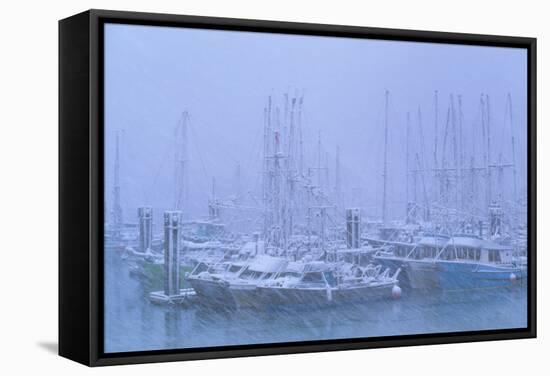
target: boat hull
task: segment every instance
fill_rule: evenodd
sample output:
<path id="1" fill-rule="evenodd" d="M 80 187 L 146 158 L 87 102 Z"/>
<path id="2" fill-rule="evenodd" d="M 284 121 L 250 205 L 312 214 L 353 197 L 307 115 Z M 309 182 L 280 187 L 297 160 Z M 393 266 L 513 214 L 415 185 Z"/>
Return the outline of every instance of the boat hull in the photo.
<path id="1" fill-rule="evenodd" d="M 438 289 L 449 290 L 472 289 L 480 289 L 498 287 L 506 287 L 519 282 L 525 277 L 525 270 L 519 267 L 462 262 L 439 260 L 424 260 L 402 259 L 394 257 L 381 257 L 375 258 L 378 263 L 393 270 L 400 268 L 402 269 L 400 280 L 400 285 L 404 285 L 416 289 Z"/>
<path id="2" fill-rule="evenodd" d="M 441 287 L 439 281 L 439 273 L 437 265 L 433 262 L 429 261 L 412 261 L 412 260 L 406 263 L 406 270 L 408 275 L 409 281 L 411 287 L 417 289 L 432 289 L 436 288 Z"/>
<path id="3" fill-rule="evenodd" d="M 196 293 L 198 298 L 203 302 L 211 305 L 228 306 L 234 306 L 235 302 L 230 292 L 229 291 L 228 284 L 218 280 L 214 280 L 194 278 L 189 278 L 188 281 Z"/>
<path id="4" fill-rule="evenodd" d="M 477 289 L 501 287 L 507 287 L 519 282 L 524 277 L 521 268 L 478 264 L 450 262 L 441 261 L 437 263 L 439 274 L 439 283 L 442 289 L 448 290 L 459 289 Z"/>
<path id="5" fill-rule="evenodd" d="M 362 302 L 371 301 L 388 298 L 392 296 L 393 283 L 389 283 L 376 286 L 361 286 L 329 288 L 320 287 L 316 288 L 275 287 L 259 287 L 259 293 L 260 299 L 264 305 L 270 305 L 274 306 L 283 305 L 307 305 L 312 306 L 338 304 L 346 302 Z"/>

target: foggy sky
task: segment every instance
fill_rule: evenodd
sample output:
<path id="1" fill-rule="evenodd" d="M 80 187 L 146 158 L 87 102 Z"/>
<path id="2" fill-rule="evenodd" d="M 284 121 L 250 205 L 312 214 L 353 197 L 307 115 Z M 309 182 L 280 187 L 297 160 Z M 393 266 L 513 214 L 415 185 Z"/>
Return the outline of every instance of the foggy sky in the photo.
<path id="1" fill-rule="evenodd" d="M 404 153 L 406 113 L 410 111 L 412 132 L 417 133 L 417 108 L 421 108 L 423 121 L 425 158 L 431 163 L 434 141 L 434 90 L 439 90 L 439 130 L 443 129 L 450 94 L 462 95 L 466 144 L 469 149 L 479 142 L 479 101 L 481 93 L 490 94 L 493 160 L 501 155 L 510 163 L 511 127 L 505 117 L 506 94 L 512 94 L 518 170 L 518 185 L 524 194 L 526 184 L 527 52 L 521 49 L 288 35 L 109 24 L 105 28 L 105 176 L 107 207 L 111 205 L 115 130 L 123 130 L 121 141 L 121 178 L 122 200 L 125 219 L 134 222 L 136 206 L 147 204 L 160 209 L 170 209 L 173 199 L 174 129 L 183 111 L 189 111 L 191 117 L 190 142 L 190 211 L 193 216 L 206 215 L 212 177 L 216 178 L 219 196 L 232 194 L 234 172 L 237 164 L 241 166 L 243 192 L 250 191 L 252 196 L 259 191 L 264 107 L 270 94 L 282 108 L 282 94 L 304 93 L 304 127 L 307 165 L 312 164 L 319 130 L 332 169 L 336 147 L 340 146 L 344 190 L 361 187 L 362 206 L 378 214 L 381 195 L 385 89 L 390 91 L 388 165 L 389 171 L 388 198 L 391 217 L 400 218 L 405 200 L 405 157 Z M 419 148 L 420 140 L 417 136 L 412 142 Z"/>

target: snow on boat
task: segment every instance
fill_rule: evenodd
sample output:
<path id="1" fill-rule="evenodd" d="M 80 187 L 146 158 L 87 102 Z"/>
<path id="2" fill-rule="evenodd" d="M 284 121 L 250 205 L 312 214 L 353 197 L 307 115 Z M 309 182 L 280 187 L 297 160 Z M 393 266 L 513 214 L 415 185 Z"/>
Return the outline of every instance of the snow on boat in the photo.
<path id="1" fill-rule="evenodd" d="M 453 237 L 435 236 L 425 236 L 416 243 L 408 247 L 401 247 L 392 244 L 393 252 L 379 252 L 373 257 L 376 261 L 384 265 L 395 268 L 401 267 L 405 271 L 410 287 L 420 289 L 440 288 L 445 290 L 486 288 L 508 286 L 525 277 L 525 270 L 518 263 L 512 247 L 498 244 L 472 235 L 458 235 Z M 405 255 L 403 248 L 408 250 Z"/>
<path id="2" fill-rule="evenodd" d="M 302 265 L 301 272 L 289 271 L 276 278 L 263 283 L 259 286 L 260 294 L 260 300 L 265 304 L 277 305 L 292 304 L 304 304 L 314 306 L 354 301 L 365 301 L 383 298 L 390 298 L 398 282 L 397 278 L 399 270 L 391 277 L 388 270 L 381 271 L 381 266 L 370 265 L 364 268 L 349 264 L 331 264 L 323 262 L 312 262 Z"/>
<path id="3" fill-rule="evenodd" d="M 247 266 L 247 262 L 223 262 L 209 266 L 209 265 L 200 262 L 186 278 L 200 299 L 212 305 L 234 305 L 234 301 L 228 289 L 229 281 L 236 278 Z"/>
<path id="4" fill-rule="evenodd" d="M 227 281 L 228 285 L 227 287 L 234 302 L 237 307 L 249 307 L 257 305 L 259 297 L 259 284 L 275 277 L 286 269 L 288 262 L 286 259 L 264 255 L 260 255 L 253 259 L 249 265 L 241 272 L 239 273 L 238 277 Z"/>

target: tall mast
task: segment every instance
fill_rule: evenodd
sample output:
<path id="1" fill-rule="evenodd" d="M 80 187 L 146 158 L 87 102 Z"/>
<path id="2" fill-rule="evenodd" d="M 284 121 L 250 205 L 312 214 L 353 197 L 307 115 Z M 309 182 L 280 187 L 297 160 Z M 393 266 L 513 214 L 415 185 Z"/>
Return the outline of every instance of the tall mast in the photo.
<path id="1" fill-rule="evenodd" d="M 486 213 L 489 207 L 490 203 L 490 193 L 488 181 L 490 180 L 489 165 L 487 151 L 487 141 L 486 118 L 486 109 L 484 97 L 483 93 L 480 100 L 481 102 L 481 112 L 482 134 L 482 143 L 483 159 L 483 163 L 485 174 L 486 185 L 485 190 L 485 207 L 484 212 Z"/>
<path id="2" fill-rule="evenodd" d="M 181 120 L 176 127 L 175 132 L 175 183 L 174 187 L 175 191 L 174 204 L 174 210 L 182 210 L 184 216 L 188 216 L 187 204 L 188 196 L 188 149 L 188 142 L 187 137 L 188 129 L 188 123 L 189 115 L 187 111 L 183 111 Z"/>
<path id="3" fill-rule="evenodd" d="M 429 222 L 430 218 L 430 208 L 425 179 L 426 165 L 424 154 L 424 139 L 422 119 L 422 114 L 421 109 L 422 108 L 418 107 L 418 119 L 419 133 L 421 146 L 420 154 L 421 152 L 421 178 L 423 194 L 424 202 L 424 220 Z"/>
<path id="4" fill-rule="evenodd" d="M 270 159 L 272 136 L 271 118 L 272 116 L 272 98 L 269 94 L 267 106 L 264 110 L 264 135 L 263 176 L 263 182 L 262 187 L 264 210 L 264 215 L 263 234 L 266 241 L 268 240 L 268 235 L 271 224 L 272 215 L 271 206 L 271 189 L 272 185 L 271 166 L 272 164 Z"/>
<path id="5" fill-rule="evenodd" d="M 241 188 L 241 168 L 240 163 L 237 163 L 235 167 L 234 179 L 235 201 L 238 204 L 242 203 L 241 202 L 242 195 Z"/>
<path id="6" fill-rule="evenodd" d="M 291 236 L 293 232 L 294 218 L 294 204 L 296 171 L 295 154 L 296 150 L 295 143 L 295 126 L 296 97 L 293 97 L 291 101 L 290 120 L 289 145 L 286 162 L 288 167 L 286 169 L 288 190 L 287 203 L 286 205 L 288 213 L 288 225 L 287 223 L 288 230 L 285 230 L 285 235 Z M 285 252 L 286 250 L 286 243 L 285 245 Z"/>
<path id="7" fill-rule="evenodd" d="M 459 175 L 460 181 L 459 185 L 460 189 L 461 208 L 463 211 L 465 206 L 464 185 L 464 179 L 465 159 L 463 129 L 463 121 L 462 100 L 462 96 L 458 95 L 458 122 L 459 144 L 460 158 L 459 169 L 460 173 Z"/>
<path id="8" fill-rule="evenodd" d="M 459 185 L 458 162 L 458 154 L 457 131 L 457 123 L 455 107 L 454 100 L 454 95 L 451 94 L 451 107 L 452 131 L 453 153 L 453 161 L 455 193 L 455 207 L 458 212 L 459 206 L 459 191 L 458 187 Z"/>
<path id="9" fill-rule="evenodd" d="M 451 108 L 450 104 L 448 105 L 446 121 L 444 130 L 441 161 L 440 178 L 441 181 L 440 186 L 440 192 L 441 200 L 446 203 L 448 200 L 448 188 L 447 159 L 447 142 L 449 130 L 449 126 L 451 121 Z"/>
<path id="10" fill-rule="evenodd" d="M 389 92 L 390 91 L 386 90 L 385 95 L 385 111 L 384 134 L 384 150 L 383 173 L 383 191 L 382 214 L 382 220 L 383 224 L 387 224 L 387 169 L 388 135 L 388 112 Z"/>
<path id="11" fill-rule="evenodd" d="M 410 173 L 410 114 L 411 113 L 407 112 L 406 117 L 406 204 L 408 207 L 409 201 L 409 187 L 410 181 L 409 177 Z"/>
<path id="12" fill-rule="evenodd" d="M 438 163 L 438 125 L 439 119 L 438 98 L 438 90 L 435 90 L 434 99 L 435 114 L 434 131 L 434 137 L 435 135 L 434 144 L 434 168 L 437 169 Z"/>
<path id="13" fill-rule="evenodd" d="M 304 99 L 303 95 L 302 95 L 299 100 L 298 109 L 298 117 L 297 122 L 298 120 L 299 134 L 299 174 L 302 178 L 303 177 L 304 171 L 304 164 L 303 141 L 302 119 L 303 103 L 303 99 Z"/>
<path id="14" fill-rule="evenodd" d="M 324 162 L 325 168 L 324 166 L 325 177 L 324 181 L 327 192 L 328 195 L 330 188 L 330 184 L 329 165 L 329 155 L 328 151 L 325 151 L 325 164 Z"/>
<path id="15" fill-rule="evenodd" d="M 488 178 L 487 185 L 488 183 L 489 204 L 491 204 L 492 198 L 492 184 L 491 157 L 492 159 L 491 150 L 491 132 L 490 121 L 491 123 L 490 114 L 490 101 L 489 96 L 490 95 L 486 94 L 486 115 L 487 137 L 487 154 L 488 162 L 487 160 L 488 166 Z"/>
<path id="16" fill-rule="evenodd" d="M 512 158 L 513 182 L 513 192 L 514 196 L 513 199 L 514 203 L 517 203 L 517 173 L 516 166 L 515 143 L 515 133 L 513 124 L 512 101 L 511 95 L 512 94 L 508 93 L 507 98 L 508 105 L 510 126 L 511 128 L 511 136 Z"/>
<path id="17" fill-rule="evenodd" d="M 317 172 L 317 180 L 318 180 L 317 184 L 320 190 L 321 186 L 321 152 L 322 148 L 321 141 L 321 132 L 319 129 L 318 136 L 318 145 Z"/>
<path id="18" fill-rule="evenodd" d="M 339 209 L 343 208 L 342 207 L 341 196 L 341 176 L 340 155 L 340 148 L 338 145 L 336 149 L 335 168 L 335 195 L 336 203 Z"/>
<path id="19" fill-rule="evenodd" d="M 434 95 L 434 151 L 433 155 L 434 181 L 434 188 L 433 186 L 435 200 L 438 201 L 440 192 L 439 191 L 440 188 L 438 187 L 440 170 L 438 172 L 438 147 L 439 139 L 438 141 L 439 129 L 439 107 L 438 94 L 438 90 L 435 90 Z"/>
<path id="20" fill-rule="evenodd" d="M 119 236 L 122 225 L 122 211 L 120 195 L 120 161 L 119 138 L 119 131 L 116 131 L 115 142 L 116 140 L 115 149 L 115 156 L 114 177 L 113 200 L 113 221 L 114 229 Z"/>

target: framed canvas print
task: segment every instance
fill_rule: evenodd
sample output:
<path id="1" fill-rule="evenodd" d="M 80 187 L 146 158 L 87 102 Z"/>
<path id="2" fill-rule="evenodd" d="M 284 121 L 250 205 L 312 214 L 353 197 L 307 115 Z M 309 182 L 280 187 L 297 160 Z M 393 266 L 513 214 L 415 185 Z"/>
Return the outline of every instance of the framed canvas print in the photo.
<path id="1" fill-rule="evenodd" d="M 60 21 L 59 45 L 60 59 L 60 185 L 59 354 L 87 365 L 102 365 L 522 338 L 536 336 L 535 164 L 536 42 L 533 38 L 494 36 L 92 10 Z"/>

